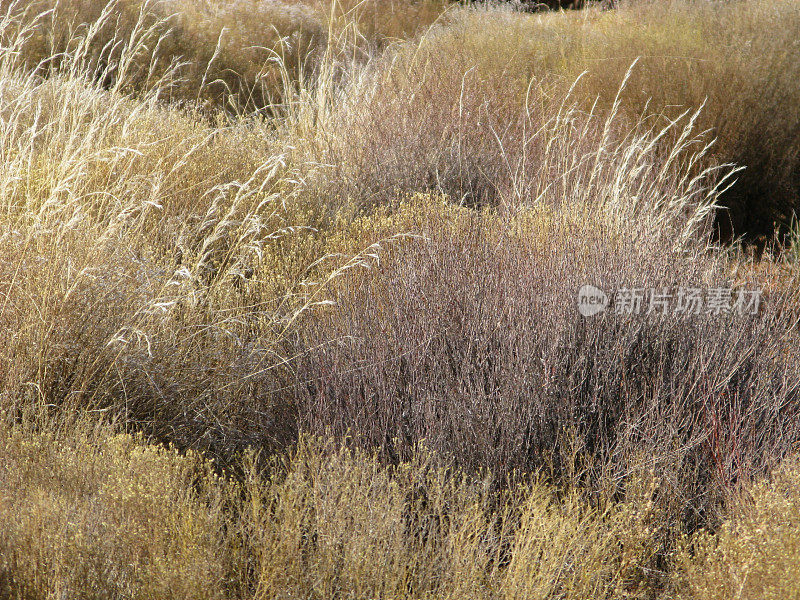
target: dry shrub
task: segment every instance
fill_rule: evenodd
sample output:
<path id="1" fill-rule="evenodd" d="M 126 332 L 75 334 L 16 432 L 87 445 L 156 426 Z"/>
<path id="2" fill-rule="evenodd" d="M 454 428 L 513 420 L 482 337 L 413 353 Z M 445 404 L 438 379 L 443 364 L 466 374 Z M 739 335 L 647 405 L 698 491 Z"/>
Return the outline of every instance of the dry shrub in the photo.
<path id="1" fill-rule="evenodd" d="M 616 503 L 601 502 L 591 508 L 582 496 L 574 491 L 554 495 L 545 487 L 532 487 L 522 499 L 517 529 L 513 533 L 508 565 L 502 576 L 502 598 L 652 598 L 664 583 L 667 575 L 657 557 L 664 549 L 665 533 L 662 520 L 665 516 L 653 501 L 658 480 L 643 472 L 630 479 L 626 500 Z"/>
<path id="2" fill-rule="evenodd" d="M 800 561 L 800 546 L 796 530 L 800 521 L 800 499 L 797 494 L 800 471 L 796 457 L 789 457 L 768 480 L 760 481 L 748 489 L 742 498 L 734 502 L 730 516 L 715 535 L 704 531 L 695 537 L 680 557 L 683 597 L 702 599 L 774 599 L 794 597 L 798 592 L 797 572 Z"/>
<path id="3" fill-rule="evenodd" d="M 0 446 L 5 460 L 0 465 L 0 516 L 7 525 L 0 532 L 0 592 L 9 597 L 154 598 L 376 598 L 504 598 L 531 597 L 576 599 L 591 596 L 643 598 L 659 579 L 647 570 L 659 541 L 652 528 L 659 515 L 650 500 L 656 481 L 643 476 L 623 503 L 604 502 L 593 507 L 574 491 L 562 496 L 539 482 L 528 482 L 499 499 L 489 478 L 471 477 L 433 465 L 431 453 L 420 447 L 409 460 L 387 468 L 374 455 L 349 449 L 335 442 L 303 437 L 292 451 L 272 461 L 270 470 L 261 474 L 248 459 L 242 484 L 215 476 L 212 464 L 195 453 L 183 455 L 81 418 L 51 420 L 29 415 L 0 424 Z"/>
<path id="4" fill-rule="evenodd" d="M 425 597 L 428 593 L 445 592 L 454 582 L 475 594 L 486 576 L 479 554 L 493 552 L 491 542 L 480 537 L 488 528 L 485 515 L 479 514 L 483 494 L 478 489 L 471 492 L 463 482 L 429 466 L 429 458 L 422 454 L 392 472 L 378 462 L 377 458 L 360 452 L 353 453 L 335 443 L 321 444 L 317 441 L 303 439 L 273 481 L 265 487 L 251 481 L 251 501 L 253 505 L 252 544 L 257 550 L 258 598 L 309 597 L 332 597 L 342 594 L 354 598 L 395 597 Z M 471 545 L 454 545 L 449 535 L 474 536 Z M 457 574 L 448 571 L 457 565 L 465 570 Z"/>
<path id="5" fill-rule="evenodd" d="M 352 435 L 355 442 L 380 450 L 385 461 L 402 461 L 423 438 L 437 455 L 466 469 L 488 467 L 497 474 L 546 468 L 561 482 L 578 478 L 593 488 L 608 476 L 620 482 L 647 464 L 664 480 L 658 499 L 669 507 L 670 526 L 693 527 L 716 520 L 726 492 L 784 454 L 798 438 L 800 373 L 796 355 L 788 349 L 797 345 L 794 317 L 787 311 L 789 291 L 775 289 L 758 315 L 614 315 L 584 320 L 575 309 L 577 290 L 588 282 L 608 291 L 624 288 L 732 287 L 724 263 L 695 241 L 676 245 L 676 221 L 654 223 L 633 211 L 615 221 L 611 205 L 602 201 L 602 185 L 597 195 L 558 209 L 518 207 L 518 213 L 503 216 L 421 202 L 381 224 L 355 223 L 355 234 L 371 242 L 396 228 L 416 234 L 372 256 L 376 248 L 364 254 L 363 269 L 353 269 L 335 286 L 334 307 L 326 307 L 304 324 L 304 344 L 312 350 L 299 360 L 296 388 L 301 428 L 321 434 Z"/>
<path id="6" fill-rule="evenodd" d="M 4 421 L 0 426 L 0 522 L 0 593 L 7 598 L 43 599 L 52 597 L 99 599 L 124 598 L 183 598 L 214 599 L 227 597 L 225 588 L 232 566 L 222 533 L 225 484 L 213 484 L 214 478 L 204 460 L 196 454 L 180 456 L 175 452 L 141 444 L 141 440 L 125 435 L 115 435 L 107 428 L 74 423 L 65 430 L 40 429 L 29 424 L 11 427 Z M 192 483 L 198 477 L 210 483 L 201 499 L 193 490 Z"/>
<path id="7" fill-rule="evenodd" d="M 266 483 L 251 474 L 241 528 L 255 555 L 258 598 L 327 597 L 370 598 L 530 598 L 643 597 L 659 578 L 645 571 L 661 541 L 652 528 L 658 514 L 649 500 L 655 483 L 643 476 L 624 503 L 604 503 L 593 508 L 574 491 L 562 497 L 541 483 L 529 482 L 499 499 L 488 478 L 474 478 L 432 465 L 430 452 L 420 447 L 395 467 L 384 467 L 375 455 L 305 436 Z"/>
<path id="8" fill-rule="evenodd" d="M 737 183 L 721 200 L 729 211 L 720 215 L 719 224 L 725 234 L 771 237 L 776 226 L 785 234 L 795 212 L 800 208 L 800 162 L 797 157 L 800 145 L 800 92 L 796 84 L 800 68 L 793 58 L 800 49 L 796 33 L 800 28 L 800 10 L 794 2 L 749 2 L 718 6 L 672 4 L 666 10 L 661 2 L 634 8 L 621 22 L 603 24 L 601 38 L 584 48 L 585 55 L 602 59 L 602 70 L 595 68 L 586 82 L 588 94 L 600 93 L 610 100 L 615 74 L 622 72 L 627 58 L 634 54 L 642 56 L 625 100 L 626 109 L 632 112 L 644 110 L 647 102 L 657 110 L 672 105 L 691 107 L 706 102 L 699 126 L 711 129 L 718 142 L 713 154 L 719 160 L 747 167 L 737 176 Z M 644 23 L 644 27 L 625 26 L 630 22 Z M 585 62 L 577 69 L 590 68 Z"/>

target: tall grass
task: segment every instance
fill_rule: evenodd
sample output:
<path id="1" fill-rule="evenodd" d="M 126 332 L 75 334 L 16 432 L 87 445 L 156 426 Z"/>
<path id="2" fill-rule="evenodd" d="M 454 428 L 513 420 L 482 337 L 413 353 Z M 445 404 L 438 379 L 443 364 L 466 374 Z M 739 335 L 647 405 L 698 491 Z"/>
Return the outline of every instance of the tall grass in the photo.
<path id="1" fill-rule="evenodd" d="M 162 96 L 172 101 L 202 105 L 238 113 L 278 106 L 285 98 L 287 75 L 291 81 L 312 80 L 323 54 L 328 51 L 344 57 L 361 58 L 399 38 L 410 36 L 436 20 L 447 8 L 446 0 L 418 0 L 409 3 L 364 1 L 344 2 L 337 0 L 280 1 L 240 0 L 231 3 L 214 0 L 110 0 L 107 4 L 82 0 L 37 0 L 25 3 L 14 0 L 3 0 L 0 8 L 27 32 L 18 50 L 29 68 L 45 72 L 60 71 L 77 61 L 105 87 L 127 86 L 129 90 L 159 90 Z"/>
<path id="2" fill-rule="evenodd" d="M 134 89 L 160 89 L 167 98 L 240 112 L 258 109 L 274 112 L 294 94 L 313 86 L 330 53 L 341 63 L 366 62 L 394 40 L 424 32 L 424 43 L 412 46 L 390 75 L 374 98 L 376 117 L 368 110 L 345 125 L 358 131 L 380 130 L 383 136 L 359 134 L 357 149 L 331 148 L 335 155 L 315 158 L 364 171 L 363 157 L 380 157 L 387 180 L 412 178 L 414 184 L 451 189 L 456 179 L 461 195 L 479 195 L 494 183 L 493 136 L 477 141 L 474 127 L 462 122 L 457 133 L 429 130 L 428 124 L 454 123 L 447 111 L 456 107 L 471 122 L 482 121 L 497 131 L 508 116 L 502 106 L 484 106 L 481 88 L 492 90 L 502 105 L 523 105 L 531 82 L 559 99 L 584 71 L 575 93 L 588 109 L 597 99 L 599 110 L 610 110 L 624 75 L 634 61 L 638 61 L 618 109 L 634 123 L 644 115 L 665 119 L 704 106 L 698 123 L 718 140 L 703 165 L 733 163 L 745 167 L 721 201 L 727 209 L 718 214 L 716 223 L 722 240 L 742 236 L 764 248 L 777 229 L 782 238 L 788 231 L 798 198 L 798 125 L 795 51 L 798 11 L 795 2 L 743 1 L 721 6 L 674 1 L 669 3 L 631 2 L 612 11 L 588 10 L 575 13 L 522 15 L 496 8 L 446 11 L 446 3 L 437 0 L 385 5 L 372 2 L 250 2 L 225 3 L 166 0 L 112 3 L 104 9 L 96 3 L 65 2 L 52 4 L 42 1 L 31 5 L 11 4 L 10 12 L 27 14 L 25 22 L 37 24 L 20 51 L 30 67 L 57 69 L 64 57 L 82 56 L 82 61 L 106 87 L 123 80 Z M 399 122 L 411 121 L 401 132 L 383 131 L 394 119 L 382 119 L 384 110 L 395 113 Z M 122 61 L 117 37 L 135 40 L 135 51 Z M 402 139 L 372 150 L 368 140 L 394 136 Z M 458 160 L 447 159 L 456 152 L 438 140 L 459 138 Z M 375 175 L 347 173 L 363 186 Z M 463 155 L 468 141 L 475 141 L 470 161 Z M 348 79 L 347 73 L 337 69 L 335 80 Z M 352 192 L 372 197 L 374 189 Z M 422 151 L 427 142 L 440 147 Z M 404 143 L 406 154 L 396 154 Z"/>
<path id="3" fill-rule="evenodd" d="M 500 77 L 506 96 L 524 98 L 526 84 L 532 79 L 538 84 L 560 82 L 560 94 L 585 72 L 576 90 L 588 109 L 599 99 L 598 108 L 608 110 L 616 99 L 619 83 L 633 62 L 638 60 L 619 108 L 635 121 L 645 113 L 671 118 L 684 111 L 704 106 L 698 125 L 702 129 L 710 129 L 717 142 L 711 156 L 719 163 L 735 163 L 745 167 L 722 201 L 727 210 L 719 215 L 718 224 L 723 238 L 744 235 L 763 244 L 772 238 L 775 226 L 785 235 L 798 201 L 798 151 L 800 126 L 797 53 L 800 10 L 796 2 L 755 1 L 727 3 L 663 2 L 625 2 L 616 10 L 522 16 L 497 12 L 464 12 L 463 19 L 430 38 L 423 58 L 437 70 L 453 56 L 462 73 L 465 60 L 480 81 L 488 76 Z"/>
<path id="4" fill-rule="evenodd" d="M 3 296 L 0 308 L 3 389 L 10 398 L 22 394 L 44 404 L 121 408 L 129 422 L 158 435 L 183 431 L 172 441 L 188 444 L 206 436 L 226 437 L 226 424 L 243 404 L 238 383 L 251 365 L 277 350 L 281 319 L 293 310 L 284 301 L 288 290 L 279 271 L 254 274 L 265 247 L 292 233 L 282 204 L 294 193 L 292 169 L 285 160 L 286 147 L 246 125 L 211 127 L 201 118 L 160 105 L 158 90 L 137 101 L 79 77 L 30 78 L 17 71 L 13 46 L 0 59 L 4 73 L 0 112 L 3 118 L 2 235 L 0 248 Z M 186 425 L 202 422 L 207 425 L 187 436 Z"/>

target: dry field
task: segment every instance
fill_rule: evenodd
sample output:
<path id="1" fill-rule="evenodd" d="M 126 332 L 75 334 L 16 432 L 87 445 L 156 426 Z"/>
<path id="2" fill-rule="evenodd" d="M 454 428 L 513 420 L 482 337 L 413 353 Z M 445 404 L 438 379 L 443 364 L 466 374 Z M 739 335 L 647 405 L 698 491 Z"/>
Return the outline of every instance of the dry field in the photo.
<path id="1" fill-rule="evenodd" d="M 0 0 L 0 597 L 18 600 L 305 599 L 784 599 L 800 595 L 800 52 L 800 5 L 794 0 L 630 0 L 611 10 L 524 13 L 507 4 L 459 4 L 438 0 L 56 0 Z M 587 283 L 604 290 L 760 290 L 759 310 L 578 313 L 578 290 Z"/>

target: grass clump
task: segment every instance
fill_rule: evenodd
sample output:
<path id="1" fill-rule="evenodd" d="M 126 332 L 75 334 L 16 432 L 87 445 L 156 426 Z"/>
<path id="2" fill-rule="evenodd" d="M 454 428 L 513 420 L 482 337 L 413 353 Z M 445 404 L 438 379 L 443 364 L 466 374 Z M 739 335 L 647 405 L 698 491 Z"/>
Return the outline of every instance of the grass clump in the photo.
<path id="1" fill-rule="evenodd" d="M 137 92 L 157 90 L 167 100 L 219 108 L 237 113 L 260 109 L 280 100 L 281 66 L 296 79 L 313 70 L 313 56 L 325 50 L 328 32 L 323 21 L 307 5 L 242 1 L 230 3 L 172 0 L 112 0 L 106 4 L 86 1 L 56 2 L 41 0 L 28 5 L 5 1 L 5 8 L 23 35 L 19 58 L 28 69 L 42 74 L 66 72 L 85 73 L 105 87 Z"/>
<path id="2" fill-rule="evenodd" d="M 287 264 L 278 269 L 260 258 L 284 236 L 303 235 L 304 230 L 287 229 L 292 171 L 278 146 L 246 124 L 212 128 L 203 118 L 159 104 L 156 93 L 138 101 L 79 79 L 26 79 L 14 71 L 8 56 L 0 109 L 3 115 L 2 224 L 0 243 L 2 386 L 9 397 L 28 396 L 53 406 L 107 408 L 121 411 L 133 426 L 159 436 L 184 431 L 171 442 L 186 446 L 203 439 L 231 439 L 221 407 L 235 408 L 242 396 L 234 388 L 267 353 L 274 352 L 283 326 L 278 322 L 298 307 L 285 303 L 293 268 Z M 242 335 L 260 339 L 242 354 Z M 201 429 L 186 429 L 190 422 L 214 427 L 215 435 Z M 245 147 L 263 152 L 264 158 L 244 152 Z M 314 259 L 295 256 L 294 261 L 307 264 Z M 227 388 L 233 396 L 219 396 Z"/>
<path id="3" fill-rule="evenodd" d="M 797 573 L 800 550 L 796 533 L 797 523 L 800 517 L 797 484 L 799 475 L 797 457 L 789 457 L 769 479 L 758 481 L 734 504 L 729 518 L 714 536 L 705 531 L 697 536 L 681 556 L 686 597 L 702 599 L 709 598 L 787 598 L 797 593 Z"/>
<path id="4" fill-rule="evenodd" d="M 79 597 L 84 598 L 225 598 L 231 564 L 226 563 L 226 549 L 222 543 L 224 484 L 206 488 L 206 495 L 201 499 L 193 491 L 194 480 L 213 476 L 198 454 L 179 455 L 173 451 L 143 444 L 142 440 L 128 435 L 115 435 L 107 428 L 75 423 L 66 432 L 18 425 L 11 427 L 5 420 L 0 427 L 0 449 L 3 459 L 0 469 L 0 521 L 0 593 L 9 598 Z"/>
<path id="5" fill-rule="evenodd" d="M 301 88 L 313 81 L 324 54 L 362 59 L 396 39 L 411 36 L 436 20 L 448 8 L 446 0 L 416 0 L 412 2 L 342 2 L 338 0 L 279 1 L 243 0 L 228 2 L 213 0 L 111 0 L 105 4 L 83 0 L 22 2 L 3 0 L 0 8 L 14 23 L 14 34 L 22 37 L 18 56 L 28 69 L 40 73 L 85 72 L 106 88 L 125 86 L 128 91 L 158 90 L 165 100 L 241 114 L 259 110 L 276 111 L 287 98 L 287 87 Z"/>
<path id="6" fill-rule="evenodd" d="M 643 115 L 655 115 L 665 120 L 703 105 L 697 126 L 717 139 L 706 164 L 734 163 L 745 168 L 721 201 L 726 208 L 716 220 L 723 238 L 744 235 L 763 244 L 771 240 L 776 225 L 785 235 L 798 202 L 798 153 L 800 122 L 798 90 L 797 35 L 800 23 L 797 3 L 764 1 L 726 3 L 662 2 L 627 2 L 612 11 L 589 10 L 581 12 L 524 16 L 499 12 L 467 12 L 439 35 L 429 36 L 421 56 L 438 74 L 442 64 L 453 62 L 462 74 L 472 67 L 472 78 L 498 81 L 506 96 L 523 103 L 529 81 L 535 86 L 556 86 L 558 97 L 584 73 L 574 91 L 588 109 L 597 101 L 600 110 L 611 110 L 626 71 L 636 62 L 619 105 L 620 111 L 635 121 Z"/>
<path id="7" fill-rule="evenodd" d="M 488 480 L 435 466 L 429 451 L 419 447 L 408 460 L 391 467 L 382 466 L 376 455 L 304 437 L 268 483 L 251 478 L 247 482 L 249 504 L 244 513 L 251 546 L 256 550 L 257 598 L 319 597 L 486 598 L 546 597 L 582 598 L 619 592 L 638 598 L 649 575 L 642 569 L 650 563 L 656 546 L 648 527 L 655 514 L 637 494 L 647 495 L 650 486 L 644 477 L 637 492 L 632 487 L 629 501 L 593 508 L 576 492 L 564 498 L 545 485 L 531 481 L 506 494 L 500 501 Z"/>

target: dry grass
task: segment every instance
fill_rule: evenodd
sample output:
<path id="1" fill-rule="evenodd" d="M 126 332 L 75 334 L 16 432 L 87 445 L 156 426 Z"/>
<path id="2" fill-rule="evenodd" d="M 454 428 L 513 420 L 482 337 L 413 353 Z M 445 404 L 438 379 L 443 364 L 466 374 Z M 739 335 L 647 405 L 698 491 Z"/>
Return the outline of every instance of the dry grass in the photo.
<path id="1" fill-rule="evenodd" d="M 22 392 L 44 404 L 110 406 L 122 410 L 131 423 L 158 435 L 183 431 L 171 441 L 187 445 L 204 436 L 223 438 L 233 413 L 239 413 L 242 380 L 264 357 L 274 354 L 281 337 L 281 320 L 297 309 L 285 301 L 290 288 L 285 279 L 299 266 L 258 269 L 264 252 L 300 230 L 287 229 L 288 206 L 297 186 L 285 156 L 286 147 L 247 123 L 213 128 L 196 116 L 159 105 L 156 93 L 137 101 L 72 78 L 26 79 L 13 73 L 12 58 L 6 54 L 4 87 L 0 107 L 3 116 L 2 229 L 0 260 L 3 389 L 10 397 Z M 196 430 L 190 423 L 206 423 Z"/>
<path id="2" fill-rule="evenodd" d="M 361 60 L 396 39 L 409 37 L 437 20 L 447 7 L 446 0 L 418 0 L 411 2 L 315 0 L 300 1 L 238 0 L 234 2 L 211 0 L 111 0 L 106 4 L 84 0 L 37 0 L 25 3 L 14 0 L 3 0 L 0 8 L 23 27 L 25 42 L 19 45 L 20 58 L 29 68 L 44 72 L 74 70 L 76 65 L 106 87 L 126 87 L 128 91 L 157 90 L 168 100 L 196 104 L 237 113 L 263 109 L 274 110 L 285 98 L 288 84 L 302 88 L 314 79 L 320 61 L 329 52 L 346 61 Z"/>
<path id="3" fill-rule="evenodd" d="M 589 10 L 576 13 L 524 15 L 496 8 L 446 11 L 442 0 L 405 3 L 347 2 L 214 2 L 152 0 L 144 3 L 120 1 L 104 12 L 97 3 L 57 3 L 55 11 L 41 17 L 21 51 L 30 68 L 39 63 L 62 71 L 77 63 L 108 88 L 126 82 L 131 89 L 159 89 L 166 98 L 240 112 L 261 109 L 282 114 L 296 94 L 345 82 L 353 75 L 352 63 L 367 63 L 395 40 L 424 33 L 424 43 L 407 44 L 380 61 L 396 63 L 394 69 L 378 66 L 379 89 L 366 95 L 361 85 L 350 101 L 375 105 L 353 113 L 347 106 L 331 117 L 341 131 L 318 137 L 326 152 L 314 152 L 314 160 L 348 170 L 338 176 L 348 185 L 341 195 L 370 199 L 391 187 L 422 186 L 477 199 L 501 184 L 495 134 L 507 144 L 515 129 L 506 131 L 509 108 L 524 104 L 531 84 L 558 101 L 583 72 L 574 96 L 588 108 L 598 99 L 598 111 L 608 110 L 631 63 L 638 61 L 618 109 L 632 124 L 644 115 L 663 120 L 704 105 L 698 124 L 718 140 L 702 166 L 731 162 L 746 167 L 722 200 L 727 209 L 716 220 L 723 239 L 742 234 L 764 247 L 777 228 L 785 236 L 798 202 L 799 99 L 797 94 L 796 35 L 800 17 L 795 2 L 750 1 L 708 5 L 677 0 L 668 3 L 630 2 L 613 11 Z M 28 20 L 51 5 L 44 0 L 34 5 L 13 5 L 18 12 L 27 7 Z M 123 58 L 117 36 L 133 40 L 136 51 Z M 328 102 L 349 104 L 347 99 L 335 94 Z M 372 140 L 389 141 L 371 148 Z"/>
<path id="4" fill-rule="evenodd" d="M 729 580 L 746 576 L 755 596 L 779 563 L 791 570 L 793 536 L 786 529 L 759 545 L 758 526 L 790 513 L 793 463 L 788 462 L 769 484 L 755 484 L 794 449 L 800 437 L 797 269 L 789 254 L 760 261 L 712 242 L 711 219 L 732 171 L 729 149 L 764 150 L 748 136 L 759 128 L 771 133 L 770 165 L 753 175 L 789 191 L 793 170 L 792 62 L 777 50 L 794 13 L 773 21 L 761 0 L 710 9 L 682 3 L 662 12 L 638 4 L 616 12 L 528 16 L 494 8 L 457 9 L 440 18 L 443 2 L 189 2 L 43 2 L 14 5 L 0 23 L 0 565 L 0 595 L 16 598 L 653 598 L 671 593 L 736 595 Z M 753 315 L 579 317 L 574 308 L 577 289 L 586 282 L 604 287 L 742 286 L 765 289 L 762 310 Z M 670 75 L 645 112 L 640 91 L 674 64 L 674 51 L 722 46 L 726 37 L 748 34 L 765 58 L 746 53 L 719 66 Z M 615 51 L 606 75 L 591 72 L 566 91 L 605 39 Z M 689 25 L 713 21 L 716 9 L 731 17 L 730 30 L 707 39 Z M 785 67 L 764 103 L 753 99 L 777 64 Z M 731 80 L 740 86 L 741 99 L 720 101 Z M 624 49 L 648 50 L 633 70 Z M 761 564 L 739 560 L 754 547 L 766 557 Z M 680 552 L 682 536 L 694 533 L 694 553 Z M 693 90 L 672 101 L 684 75 Z M 768 21 L 777 32 L 767 40 L 757 29 Z"/>
<path id="5" fill-rule="evenodd" d="M 631 1 L 612 11 L 593 10 L 557 14 L 519 15 L 495 11 L 459 13 L 464 17 L 431 36 L 415 56 L 416 64 L 429 65 L 428 76 L 437 77 L 451 61 L 457 77 L 472 67 L 471 78 L 488 82 L 506 97 L 523 103 L 529 81 L 548 90 L 557 88 L 557 98 L 585 72 L 574 93 L 588 109 L 598 99 L 597 111 L 608 110 L 614 101 L 621 81 L 633 62 L 638 61 L 620 103 L 620 111 L 635 122 L 643 114 L 673 118 L 677 114 L 704 106 L 698 125 L 701 130 L 710 129 L 717 142 L 710 156 L 719 163 L 735 163 L 746 167 L 723 202 L 730 209 L 717 221 L 726 236 L 732 233 L 770 240 L 776 221 L 784 234 L 798 205 L 800 128 L 797 51 L 800 14 L 796 2 L 763 1 L 722 3 Z"/>
<path id="6" fill-rule="evenodd" d="M 701 599 L 743 599 L 756 598 L 773 599 L 792 597 L 798 593 L 797 573 L 800 556 L 800 547 L 797 535 L 797 524 L 800 517 L 800 500 L 798 496 L 798 479 L 799 475 L 797 457 L 789 459 L 767 480 L 757 482 L 734 506 L 731 517 L 714 536 L 704 532 L 695 538 L 681 556 L 685 597 Z"/>
<path id="7" fill-rule="evenodd" d="M 203 498 L 198 498 L 191 487 L 197 476 L 213 483 L 208 465 L 196 454 L 181 455 L 148 445 L 127 435 L 114 435 L 111 429 L 73 422 L 67 433 L 5 423 L 0 426 L 0 521 L 0 593 L 7 598 L 181 598 L 216 599 L 225 597 L 226 577 L 231 572 L 222 542 L 224 485 L 209 485 Z"/>

